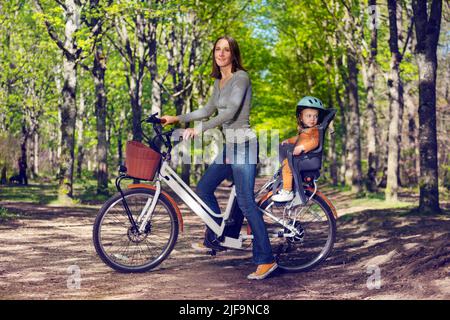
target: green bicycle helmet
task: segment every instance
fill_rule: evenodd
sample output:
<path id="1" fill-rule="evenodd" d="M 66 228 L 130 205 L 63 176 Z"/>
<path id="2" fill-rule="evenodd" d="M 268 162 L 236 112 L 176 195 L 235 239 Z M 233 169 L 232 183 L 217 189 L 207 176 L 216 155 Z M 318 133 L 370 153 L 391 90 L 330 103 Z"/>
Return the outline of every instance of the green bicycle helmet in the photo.
<path id="1" fill-rule="evenodd" d="M 297 108 L 296 112 L 297 118 L 299 117 L 301 110 L 307 108 L 311 108 L 318 109 L 320 114 L 321 113 L 326 110 L 321 100 L 315 97 L 309 96 L 304 96 L 297 104 Z"/>

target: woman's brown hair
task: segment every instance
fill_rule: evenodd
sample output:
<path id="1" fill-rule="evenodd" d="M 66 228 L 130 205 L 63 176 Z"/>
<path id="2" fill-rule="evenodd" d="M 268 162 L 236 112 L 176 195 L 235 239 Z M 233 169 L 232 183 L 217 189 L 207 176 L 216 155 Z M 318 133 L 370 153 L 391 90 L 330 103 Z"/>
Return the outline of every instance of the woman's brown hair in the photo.
<path id="1" fill-rule="evenodd" d="M 232 59 L 232 68 L 231 72 L 233 73 L 237 71 L 237 70 L 241 70 L 246 71 L 242 64 L 242 58 L 241 60 L 240 50 L 237 41 L 233 38 L 229 36 L 222 36 L 217 39 L 214 44 L 212 51 L 212 59 L 213 59 L 211 76 L 217 79 L 221 79 L 222 76 L 220 71 L 220 67 L 217 65 L 215 57 L 215 49 L 218 41 L 222 39 L 227 40 L 229 45 Z"/>

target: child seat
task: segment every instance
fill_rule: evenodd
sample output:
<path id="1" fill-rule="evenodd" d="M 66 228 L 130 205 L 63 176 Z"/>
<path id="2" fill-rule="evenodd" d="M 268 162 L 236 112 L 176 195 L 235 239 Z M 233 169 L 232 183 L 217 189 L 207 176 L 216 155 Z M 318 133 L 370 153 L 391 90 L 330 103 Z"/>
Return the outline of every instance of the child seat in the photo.
<path id="1" fill-rule="evenodd" d="M 304 193 L 303 184 L 305 182 L 310 182 L 316 180 L 320 177 L 320 171 L 322 164 L 323 145 L 324 143 L 326 130 L 328 129 L 329 125 L 336 115 L 336 109 L 329 109 L 322 111 L 320 124 L 317 127 L 319 131 L 319 146 L 315 149 L 305 154 L 294 156 L 291 151 L 288 151 L 287 156 L 288 162 L 294 177 L 295 192 L 298 193 L 303 203 L 306 203 L 306 198 Z"/>

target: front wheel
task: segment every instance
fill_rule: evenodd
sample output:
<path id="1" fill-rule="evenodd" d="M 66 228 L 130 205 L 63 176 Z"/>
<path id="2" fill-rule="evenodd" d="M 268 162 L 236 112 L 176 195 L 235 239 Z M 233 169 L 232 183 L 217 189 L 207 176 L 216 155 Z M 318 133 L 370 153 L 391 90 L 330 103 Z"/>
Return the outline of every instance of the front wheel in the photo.
<path id="1" fill-rule="evenodd" d="M 305 207 L 300 206 L 290 210 L 286 208 L 286 203 L 277 203 L 272 201 L 270 197 L 263 202 L 260 207 L 275 218 L 291 227 L 290 229 L 285 228 L 279 223 L 273 220 L 268 214 L 264 214 L 264 218 L 272 247 L 273 253 L 280 267 L 288 271 L 304 271 L 309 270 L 322 262 L 328 257 L 332 250 L 335 241 L 336 233 L 336 220 L 330 207 L 323 198 L 315 194 Z M 311 191 L 305 190 L 307 197 L 312 195 Z"/>
<path id="2" fill-rule="evenodd" d="M 178 221 L 175 209 L 167 198 L 161 193 L 159 197 L 150 219 L 147 223 L 143 232 L 134 229 L 129 220 L 124 207 L 121 195 L 116 194 L 106 202 L 100 210 L 94 224 L 93 233 L 93 241 L 97 253 L 104 263 L 116 270 L 122 272 L 144 272 L 156 267 L 168 256 L 174 247 L 178 236 Z M 133 216 L 135 221 L 139 221 L 139 217 L 145 208 L 149 208 L 156 191 L 143 188 L 124 190 L 126 202 Z"/>

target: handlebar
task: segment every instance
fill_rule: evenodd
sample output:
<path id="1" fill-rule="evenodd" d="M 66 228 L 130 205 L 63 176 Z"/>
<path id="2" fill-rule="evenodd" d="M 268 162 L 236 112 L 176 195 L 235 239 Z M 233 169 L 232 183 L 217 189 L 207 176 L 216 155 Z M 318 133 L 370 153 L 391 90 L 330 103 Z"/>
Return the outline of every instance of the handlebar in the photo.
<path id="1" fill-rule="evenodd" d="M 149 138 L 143 134 L 152 148 L 154 149 L 164 156 L 164 157 L 169 156 L 173 146 L 170 139 L 175 128 L 165 132 L 164 133 L 162 125 L 166 122 L 165 119 L 158 118 L 156 113 L 149 116 L 141 122 L 151 123 L 156 134 L 152 139 Z M 156 145 L 155 140 L 160 139 L 168 149 L 166 152 L 161 152 L 160 148 Z"/>
<path id="2" fill-rule="evenodd" d="M 157 117 L 157 113 L 154 113 L 146 119 L 144 121 L 148 123 L 159 124 L 163 124 L 167 121 L 164 119 L 162 119 Z"/>

